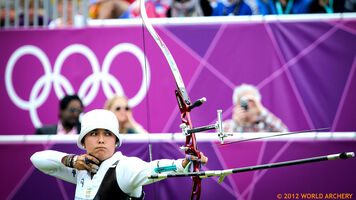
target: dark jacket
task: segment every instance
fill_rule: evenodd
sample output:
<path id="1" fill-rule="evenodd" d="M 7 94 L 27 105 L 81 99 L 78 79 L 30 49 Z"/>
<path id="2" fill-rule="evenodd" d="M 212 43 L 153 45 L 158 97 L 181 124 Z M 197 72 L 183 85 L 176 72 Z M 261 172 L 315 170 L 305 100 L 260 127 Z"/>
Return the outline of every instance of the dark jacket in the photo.
<path id="1" fill-rule="evenodd" d="M 42 126 L 44 127 L 38 128 L 36 129 L 35 134 L 38 135 L 56 135 L 57 133 L 57 126 L 59 125 L 55 124 L 57 125 Z M 78 133 L 79 135 L 81 127 L 81 126 L 80 124 L 76 126 Z"/>

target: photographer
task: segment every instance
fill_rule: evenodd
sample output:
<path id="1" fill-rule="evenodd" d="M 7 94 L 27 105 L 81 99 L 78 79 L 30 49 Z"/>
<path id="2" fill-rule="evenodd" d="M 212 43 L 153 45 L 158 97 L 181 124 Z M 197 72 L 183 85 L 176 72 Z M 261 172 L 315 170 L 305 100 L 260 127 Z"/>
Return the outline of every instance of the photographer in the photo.
<path id="1" fill-rule="evenodd" d="M 261 100 L 261 95 L 255 86 L 246 84 L 242 84 L 234 89 L 233 98 L 234 107 L 233 112 L 232 119 L 223 122 L 224 131 L 227 132 L 282 132 L 289 131 L 283 122 L 271 113 L 262 105 Z"/>

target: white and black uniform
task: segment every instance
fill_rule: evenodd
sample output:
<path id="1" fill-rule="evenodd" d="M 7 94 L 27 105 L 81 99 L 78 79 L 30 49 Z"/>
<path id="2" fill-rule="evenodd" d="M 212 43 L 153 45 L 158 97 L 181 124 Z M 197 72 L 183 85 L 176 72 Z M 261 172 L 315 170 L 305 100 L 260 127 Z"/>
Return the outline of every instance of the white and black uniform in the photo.
<path id="1" fill-rule="evenodd" d="M 31 160 L 35 167 L 45 173 L 59 178 L 66 181 L 76 184 L 75 200 L 85 200 L 94 199 L 102 182 L 105 175 L 109 169 L 117 164 L 115 169 L 116 181 L 121 191 L 131 197 L 138 198 L 142 197 L 142 186 L 155 182 L 156 180 L 148 179 L 148 175 L 155 174 L 154 169 L 157 167 L 176 165 L 177 169 L 175 172 L 183 172 L 182 159 L 174 160 L 163 159 L 150 162 L 146 162 L 136 157 L 126 157 L 120 152 L 114 153 L 112 157 L 102 162 L 96 174 L 91 179 L 91 173 L 86 170 L 79 170 L 64 166 L 61 161 L 63 157 L 69 154 L 51 150 L 38 152 L 32 155 Z"/>

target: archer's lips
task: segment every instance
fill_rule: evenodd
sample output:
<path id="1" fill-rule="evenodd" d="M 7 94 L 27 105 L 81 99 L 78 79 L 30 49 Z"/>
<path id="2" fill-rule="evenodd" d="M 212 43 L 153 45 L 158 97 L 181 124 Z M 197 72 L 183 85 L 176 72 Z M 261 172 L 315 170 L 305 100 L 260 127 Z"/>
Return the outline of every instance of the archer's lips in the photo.
<path id="1" fill-rule="evenodd" d="M 106 147 L 97 147 L 94 149 L 99 150 L 106 150 Z"/>

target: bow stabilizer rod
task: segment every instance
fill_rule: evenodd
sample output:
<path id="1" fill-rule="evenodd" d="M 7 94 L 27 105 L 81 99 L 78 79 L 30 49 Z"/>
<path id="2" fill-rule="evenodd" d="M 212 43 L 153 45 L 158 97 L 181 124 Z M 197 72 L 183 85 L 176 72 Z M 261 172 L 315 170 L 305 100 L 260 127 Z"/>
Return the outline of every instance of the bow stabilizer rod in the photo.
<path id="1" fill-rule="evenodd" d="M 278 134 L 266 136 L 261 137 L 257 137 L 251 138 L 240 140 L 234 141 L 218 144 L 218 146 L 230 145 L 228 144 L 230 144 L 243 142 L 256 140 L 268 138 L 277 137 L 282 136 L 295 134 L 302 133 L 313 132 L 329 130 L 329 128 L 321 128 L 317 129 L 305 130 L 293 132 L 289 132 Z"/>
<path id="2" fill-rule="evenodd" d="M 179 177 L 194 177 L 205 178 L 209 177 L 220 176 L 219 181 L 219 183 L 221 183 L 226 175 L 246 172 L 260 170 L 275 168 L 290 166 L 303 164 L 317 162 L 332 160 L 341 159 L 346 159 L 351 158 L 355 156 L 355 152 L 342 152 L 344 153 L 332 154 L 323 156 L 307 158 L 303 159 L 288 161 L 268 164 L 252 166 L 240 168 L 231 169 L 223 170 L 201 171 L 199 172 L 179 173 L 173 174 L 174 173 L 162 174 L 157 174 L 149 176 L 148 178 L 151 179 L 174 178 Z"/>

